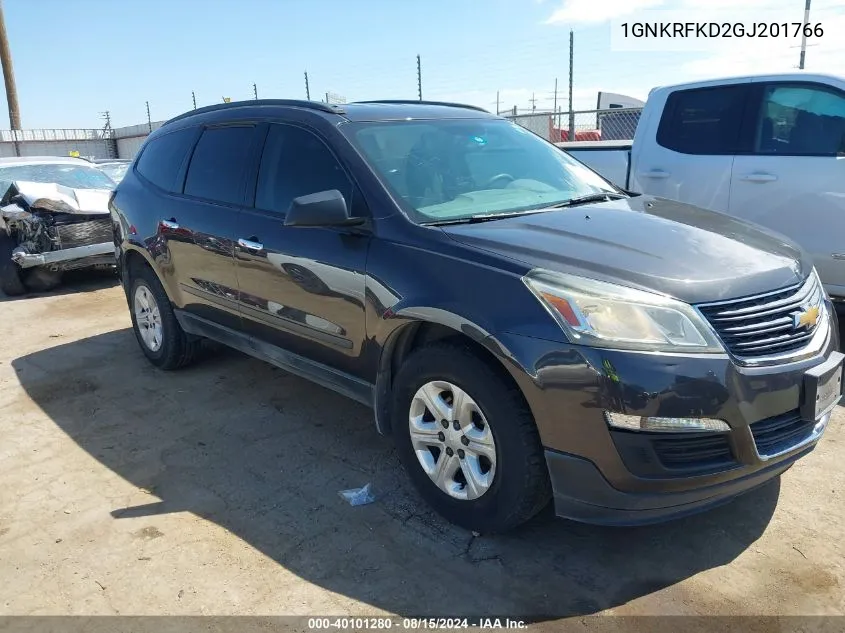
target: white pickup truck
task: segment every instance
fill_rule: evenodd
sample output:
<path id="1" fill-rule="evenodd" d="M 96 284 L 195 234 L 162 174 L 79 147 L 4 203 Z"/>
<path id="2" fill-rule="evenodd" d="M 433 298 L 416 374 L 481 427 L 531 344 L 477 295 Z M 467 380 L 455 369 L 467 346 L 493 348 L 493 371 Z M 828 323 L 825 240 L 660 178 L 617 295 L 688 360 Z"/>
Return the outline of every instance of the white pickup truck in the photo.
<path id="1" fill-rule="evenodd" d="M 845 302 L 845 78 L 803 72 L 722 79 L 655 88 L 650 93 L 632 142 L 607 141 L 557 143 L 561 147 L 623 189 L 670 198 L 719 211 L 766 226 L 799 242 L 814 258 L 816 267 L 831 298 Z"/>

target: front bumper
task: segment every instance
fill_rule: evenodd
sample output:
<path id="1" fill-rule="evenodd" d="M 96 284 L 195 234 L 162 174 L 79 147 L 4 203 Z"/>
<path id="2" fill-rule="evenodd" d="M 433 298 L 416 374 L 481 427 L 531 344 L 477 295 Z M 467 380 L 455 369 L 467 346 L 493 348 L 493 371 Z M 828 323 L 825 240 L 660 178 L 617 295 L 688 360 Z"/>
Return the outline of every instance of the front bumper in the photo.
<path id="1" fill-rule="evenodd" d="M 814 448 L 830 420 L 831 412 L 810 423 L 802 420 L 804 374 L 839 353 L 836 316 L 831 316 L 831 328 L 821 351 L 813 357 L 780 365 L 749 367 L 738 364 L 727 355 L 688 356 L 594 349 L 509 334 L 496 335 L 496 345 L 503 354 L 533 413 L 543 442 L 558 515 L 583 522 L 622 525 L 656 522 L 708 508 L 724 502 L 779 475 Z M 731 429 L 725 433 L 662 433 L 611 429 L 604 418 L 605 410 L 640 416 L 717 418 L 725 421 Z"/>
<path id="2" fill-rule="evenodd" d="M 21 251 L 15 251 L 12 256 L 12 260 L 22 268 L 29 268 L 37 266 L 55 266 L 67 268 L 63 264 L 75 260 L 82 260 L 90 258 L 98 258 L 98 262 L 104 256 L 111 256 L 112 263 L 114 263 L 114 245 L 112 241 L 39 253 L 28 253 Z"/>

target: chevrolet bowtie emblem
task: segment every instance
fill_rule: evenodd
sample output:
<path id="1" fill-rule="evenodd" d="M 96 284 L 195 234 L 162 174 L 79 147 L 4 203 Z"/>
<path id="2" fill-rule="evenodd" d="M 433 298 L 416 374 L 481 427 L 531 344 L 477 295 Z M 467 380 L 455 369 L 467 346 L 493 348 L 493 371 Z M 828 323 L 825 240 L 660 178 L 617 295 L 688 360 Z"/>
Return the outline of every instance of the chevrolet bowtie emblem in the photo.
<path id="1" fill-rule="evenodd" d="M 804 309 L 802 312 L 797 312 L 792 315 L 793 319 L 793 329 L 805 328 L 809 329 L 815 326 L 817 322 L 819 314 L 819 307 L 815 306 Z"/>

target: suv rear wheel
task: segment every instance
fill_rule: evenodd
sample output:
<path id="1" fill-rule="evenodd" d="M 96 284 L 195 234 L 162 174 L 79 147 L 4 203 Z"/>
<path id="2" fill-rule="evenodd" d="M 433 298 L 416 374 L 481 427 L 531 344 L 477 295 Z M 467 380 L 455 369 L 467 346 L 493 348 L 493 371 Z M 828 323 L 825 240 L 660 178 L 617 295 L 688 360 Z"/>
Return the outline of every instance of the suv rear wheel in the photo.
<path id="1" fill-rule="evenodd" d="M 129 306 L 134 331 L 140 347 L 149 360 L 157 367 L 167 370 L 180 368 L 191 363 L 196 356 L 202 340 L 192 338 L 183 331 L 176 318 L 169 299 L 154 272 L 147 266 L 134 269 L 130 279 Z"/>
<path id="2" fill-rule="evenodd" d="M 546 506 L 551 494 L 543 452 L 534 420 L 518 389 L 464 345 L 439 343 L 419 349 L 401 367 L 394 382 L 393 434 L 400 457 L 411 479 L 421 494 L 435 510 L 454 523 L 481 533 L 503 532 L 522 523 Z"/>

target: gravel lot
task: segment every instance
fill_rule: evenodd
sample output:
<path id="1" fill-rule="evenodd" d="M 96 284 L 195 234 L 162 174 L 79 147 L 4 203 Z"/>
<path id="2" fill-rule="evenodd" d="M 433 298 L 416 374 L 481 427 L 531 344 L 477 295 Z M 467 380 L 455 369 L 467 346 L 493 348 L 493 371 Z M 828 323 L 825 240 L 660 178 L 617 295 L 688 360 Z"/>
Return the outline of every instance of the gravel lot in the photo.
<path id="1" fill-rule="evenodd" d="M 175 373 L 158 372 L 145 361 L 133 337 L 125 299 L 112 277 L 79 276 L 56 294 L 0 300 L 0 566 L 0 614 L 22 614 L 495 614 L 546 619 L 603 612 L 621 614 L 845 614 L 845 493 L 843 409 L 839 408 L 820 447 L 778 480 L 715 511 L 667 524 L 637 529 L 597 528 L 542 516 L 508 536 L 476 538 L 433 515 L 410 488 L 387 439 L 376 434 L 369 410 L 322 388 L 231 351 L 216 352 L 194 367 Z M 377 503 L 351 508 L 337 491 L 373 482 Z"/>

